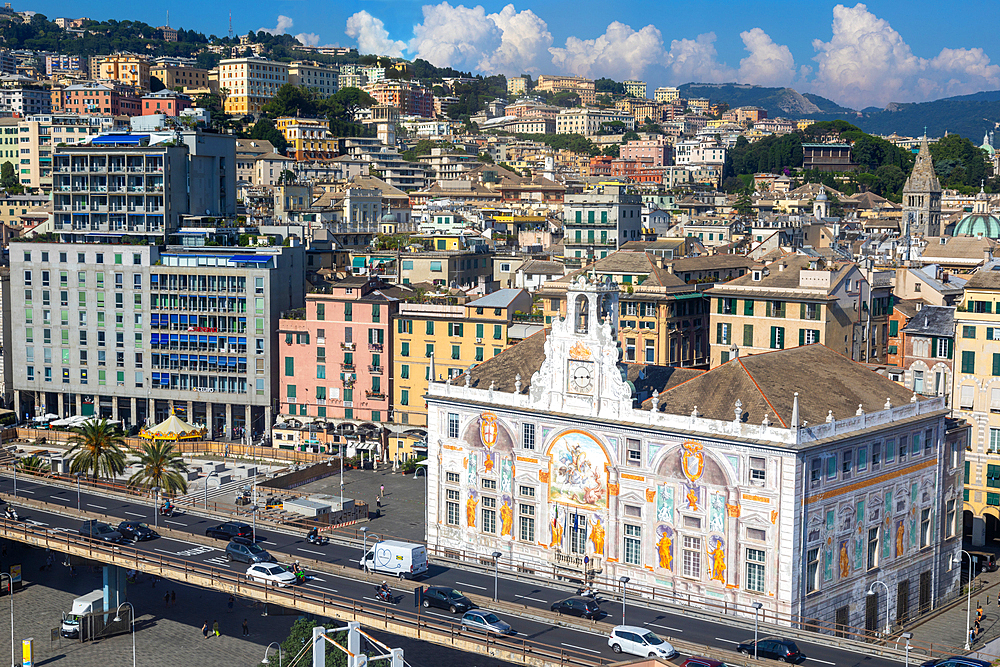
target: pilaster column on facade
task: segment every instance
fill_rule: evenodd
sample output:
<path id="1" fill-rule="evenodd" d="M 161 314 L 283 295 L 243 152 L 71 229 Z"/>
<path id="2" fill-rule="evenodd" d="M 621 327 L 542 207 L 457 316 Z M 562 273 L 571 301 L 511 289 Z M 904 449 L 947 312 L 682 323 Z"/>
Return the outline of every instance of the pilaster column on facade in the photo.
<path id="1" fill-rule="evenodd" d="M 225 413 L 226 417 L 225 428 L 225 433 L 224 437 L 229 439 L 232 435 L 233 423 L 233 414 L 232 407 L 233 407 L 231 403 L 225 403 Z"/>
<path id="2" fill-rule="evenodd" d="M 59 417 L 64 418 L 65 416 L 64 395 L 61 391 L 57 395 Z"/>
<path id="3" fill-rule="evenodd" d="M 193 401 L 186 401 L 186 408 L 185 421 L 190 424 L 194 424 L 193 417 Z"/>
<path id="4" fill-rule="evenodd" d="M 607 530 L 608 539 L 606 543 L 606 561 L 614 559 L 617 565 L 619 561 L 619 545 L 621 541 L 620 527 L 618 517 L 620 486 L 620 481 L 617 470 L 613 466 L 609 472 L 609 489 L 616 489 L 614 495 L 608 493 L 608 505 L 609 527 L 614 530 Z"/>
<path id="5" fill-rule="evenodd" d="M 132 397 L 129 399 L 131 419 L 133 425 L 141 425 L 139 422 L 137 408 L 138 403 L 136 397 Z"/>
<path id="6" fill-rule="evenodd" d="M 14 409 L 16 419 L 20 421 L 23 417 L 21 401 L 21 390 L 14 390 L 13 395 L 14 399 L 13 406 L 13 411 Z"/>
<path id="7" fill-rule="evenodd" d="M 75 394 L 73 399 L 75 414 L 78 415 L 82 415 L 83 394 Z"/>
<path id="8" fill-rule="evenodd" d="M 264 422 L 261 431 L 262 437 L 269 433 L 274 419 L 272 408 L 270 403 L 264 407 Z"/>
<path id="9" fill-rule="evenodd" d="M 119 420 L 119 396 L 112 396 L 112 418 L 115 422 Z"/>

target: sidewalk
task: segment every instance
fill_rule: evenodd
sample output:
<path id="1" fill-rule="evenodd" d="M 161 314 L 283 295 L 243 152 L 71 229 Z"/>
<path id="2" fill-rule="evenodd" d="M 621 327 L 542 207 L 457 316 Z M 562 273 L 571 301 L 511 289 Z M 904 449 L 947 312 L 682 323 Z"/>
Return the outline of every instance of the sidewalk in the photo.
<path id="1" fill-rule="evenodd" d="M 981 631 L 972 647 L 977 653 L 974 657 L 990 661 L 1000 658 L 1000 577 L 1000 570 L 983 573 L 973 579 L 973 590 L 971 598 L 971 613 L 965 597 L 957 604 L 925 621 L 920 621 L 905 628 L 913 634 L 912 642 L 935 646 L 935 650 L 965 654 L 964 648 L 969 636 L 969 627 L 975 623 L 978 604 L 982 604 L 984 615 L 981 625 Z M 975 547 L 977 551 L 1000 552 L 1000 549 L 988 547 Z M 920 655 L 914 651 L 910 661 L 921 662 Z M 963 591 L 968 584 L 964 576 L 961 585 Z M 977 588 L 977 582 L 983 582 L 983 588 Z"/>

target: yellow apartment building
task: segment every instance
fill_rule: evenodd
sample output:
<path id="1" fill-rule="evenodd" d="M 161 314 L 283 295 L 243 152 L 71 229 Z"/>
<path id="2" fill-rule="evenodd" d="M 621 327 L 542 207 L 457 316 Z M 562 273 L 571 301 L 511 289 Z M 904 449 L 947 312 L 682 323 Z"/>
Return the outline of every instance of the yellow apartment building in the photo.
<path id="1" fill-rule="evenodd" d="M 224 111 L 228 114 L 240 115 L 260 113 L 263 107 L 288 80 L 288 64 L 254 57 L 221 60 L 218 67 L 218 84 L 220 92 L 224 90 Z"/>
<path id="2" fill-rule="evenodd" d="M 517 311 L 530 312 L 533 299 L 525 289 L 503 289 L 462 305 L 405 302 L 400 304 L 393 327 L 393 414 L 394 432 L 390 437 L 389 457 L 402 459 L 412 454 L 426 452 L 427 409 L 425 399 L 429 377 L 456 377 L 472 366 L 497 355 L 511 344 L 509 335 Z"/>
<path id="3" fill-rule="evenodd" d="M 887 350 L 888 320 L 892 312 L 891 272 L 874 272 L 870 278 L 855 264 L 847 262 L 835 263 L 804 255 L 789 255 L 764 267 L 754 268 L 747 274 L 706 291 L 711 298 L 711 367 L 726 363 L 732 357 L 819 343 L 856 361 L 884 362 Z"/>
<path id="4" fill-rule="evenodd" d="M 1000 535 L 1000 265 L 990 261 L 966 282 L 964 300 L 955 311 L 955 355 L 954 384 L 952 396 L 954 415 L 967 421 L 971 425 L 968 448 L 965 453 L 964 523 L 966 535 L 971 533 L 973 546 L 981 546 Z"/>
<path id="5" fill-rule="evenodd" d="M 98 78 L 113 80 L 132 86 L 139 91 L 149 91 L 151 70 L 149 61 L 143 56 L 118 54 L 102 57 L 98 63 Z"/>
<path id="6" fill-rule="evenodd" d="M 657 259 L 645 252 L 618 251 L 562 278 L 545 282 L 535 293 L 541 300 L 544 323 L 549 326 L 555 316 L 566 317 L 567 310 L 566 295 L 569 286 L 583 274 L 592 274 L 603 280 L 609 279 L 621 286 L 619 301 L 619 337 L 625 362 L 687 367 L 702 366 L 708 364 L 708 301 L 702 290 L 709 285 L 689 285 L 660 265 Z"/>
<path id="7" fill-rule="evenodd" d="M 209 91 L 209 75 L 208 70 L 200 68 L 178 66 L 162 63 L 156 63 L 150 69 L 150 75 L 157 78 L 168 89 L 182 88 L 182 92 L 188 93 Z"/>
<path id="8" fill-rule="evenodd" d="M 325 160 L 331 160 L 338 156 L 338 140 L 330 130 L 328 121 L 320 119 L 303 119 L 292 117 L 278 117 L 275 123 L 276 128 L 282 132 L 288 144 L 286 151 L 288 155 L 298 161 Z"/>

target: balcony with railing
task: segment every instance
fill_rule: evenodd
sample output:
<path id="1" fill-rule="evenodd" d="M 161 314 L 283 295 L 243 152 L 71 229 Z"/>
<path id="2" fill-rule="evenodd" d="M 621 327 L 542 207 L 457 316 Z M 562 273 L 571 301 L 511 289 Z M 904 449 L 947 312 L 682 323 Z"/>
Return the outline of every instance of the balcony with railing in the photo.
<path id="1" fill-rule="evenodd" d="M 366 397 L 371 400 L 383 400 L 386 398 L 386 394 L 380 390 L 366 390 Z"/>
<path id="2" fill-rule="evenodd" d="M 382 366 L 369 365 L 368 368 L 369 373 L 381 375 L 384 371 L 384 367 Z"/>
<path id="3" fill-rule="evenodd" d="M 376 352 L 383 352 L 384 345 L 381 343 L 369 343 L 368 346 L 369 351 Z"/>
<path id="4" fill-rule="evenodd" d="M 350 363 L 342 362 L 341 365 L 341 370 L 347 372 L 355 372 L 356 368 L 355 363 Z"/>
<path id="5" fill-rule="evenodd" d="M 353 352 L 356 348 L 356 344 L 352 342 L 343 342 L 340 344 L 343 351 L 349 351 Z"/>

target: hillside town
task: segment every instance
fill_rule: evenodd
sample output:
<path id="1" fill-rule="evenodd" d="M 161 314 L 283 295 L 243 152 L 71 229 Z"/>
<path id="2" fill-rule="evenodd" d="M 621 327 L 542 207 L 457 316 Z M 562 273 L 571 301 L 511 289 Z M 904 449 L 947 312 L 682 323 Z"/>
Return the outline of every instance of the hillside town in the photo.
<path id="1" fill-rule="evenodd" d="M 215 455 L 239 446 L 298 465 L 335 462 L 342 477 L 335 501 L 345 510 L 344 466 L 421 473 L 421 542 L 431 555 L 488 569 L 484 594 L 524 575 L 608 588 L 624 616 L 629 584 L 654 604 L 657 592 L 743 612 L 753 629 L 758 611 L 772 623 L 868 642 L 910 642 L 908 624 L 962 596 L 962 637 L 973 647 L 971 578 L 1000 552 L 1000 401 L 1000 156 L 989 128 L 983 137 L 877 135 L 820 112 L 782 111 L 695 95 L 699 88 L 556 74 L 484 76 L 348 47 L 310 46 L 264 32 L 216 37 L 178 28 L 44 16 L 0 7 L 0 416 L 16 435 L 110 423 L 123 438 L 161 437 L 156 425 L 181 424 L 187 439 L 216 443 Z M 86 49 L 39 50 L 45 40 Z M 9 461 L 17 494 L 20 450 Z"/>

